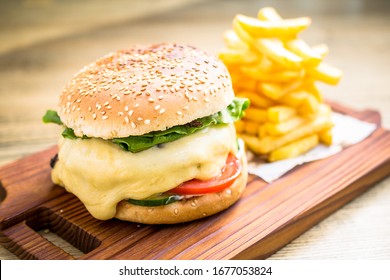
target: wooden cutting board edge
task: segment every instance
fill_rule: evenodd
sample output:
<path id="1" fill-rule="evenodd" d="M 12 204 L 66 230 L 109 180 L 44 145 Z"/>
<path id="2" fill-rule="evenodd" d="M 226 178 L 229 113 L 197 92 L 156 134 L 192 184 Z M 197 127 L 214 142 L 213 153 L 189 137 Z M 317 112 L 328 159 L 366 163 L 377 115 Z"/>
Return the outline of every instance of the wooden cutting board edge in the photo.
<path id="1" fill-rule="evenodd" d="M 338 193 L 298 216 L 293 220 L 285 224 L 271 234 L 232 257 L 232 259 L 266 259 L 289 243 L 326 218 L 357 197 L 370 189 L 375 184 L 387 178 L 390 174 L 390 159 L 386 161 L 386 162 L 351 184 Z M 279 240 L 284 240 L 283 244 L 281 245 Z"/>

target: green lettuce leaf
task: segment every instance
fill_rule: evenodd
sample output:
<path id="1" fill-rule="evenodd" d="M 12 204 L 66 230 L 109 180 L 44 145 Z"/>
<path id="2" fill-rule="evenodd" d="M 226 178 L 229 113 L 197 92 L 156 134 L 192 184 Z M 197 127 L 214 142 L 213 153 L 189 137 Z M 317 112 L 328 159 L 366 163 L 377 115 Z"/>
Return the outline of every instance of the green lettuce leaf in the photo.
<path id="1" fill-rule="evenodd" d="M 115 138 L 110 141 L 118 145 L 123 149 L 135 153 L 148 149 L 154 146 L 174 141 L 188 135 L 195 133 L 195 132 L 211 125 L 219 125 L 232 123 L 238 120 L 243 116 L 244 112 L 249 106 L 249 100 L 244 98 L 235 98 L 231 104 L 225 109 L 212 115 L 197 119 L 187 124 L 175 126 L 163 131 L 155 131 L 139 136 L 132 136 L 121 138 Z M 49 110 L 43 118 L 46 123 L 50 122 L 59 124 L 63 124 L 55 111 Z M 71 139 L 81 138 L 76 136 L 71 128 L 65 128 L 62 134 L 63 137 Z M 87 139 L 87 136 L 83 136 L 82 139 Z"/>
<path id="2" fill-rule="evenodd" d="M 85 139 L 90 139 L 90 137 L 89 137 L 85 135 L 84 135 L 81 137 L 76 136 L 73 129 L 66 127 L 65 128 L 63 132 L 62 131 L 62 136 L 65 138 L 72 139 L 74 140 L 78 138 Z"/>
<path id="3" fill-rule="evenodd" d="M 60 118 L 58 114 L 55 110 L 47 110 L 47 111 L 45 114 L 42 119 L 44 123 L 54 123 L 56 124 L 63 125 L 63 123 Z M 62 133 L 62 136 L 65 138 L 74 139 L 72 140 L 79 138 L 84 139 L 88 139 L 91 138 L 84 135 L 81 137 L 76 136 L 73 129 L 66 127 Z"/>
<path id="4" fill-rule="evenodd" d="M 231 119 L 234 122 L 240 120 L 244 115 L 246 109 L 249 107 L 250 103 L 249 99 L 245 98 L 234 98 L 233 102 L 227 107 L 227 111 L 229 112 Z"/>
<path id="5" fill-rule="evenodd" d="M 42 120 L 44 123 L 53 123 L 61 125 L 63 124 L 59 116 L 55 110 L 47 110 L 47 111 L 43 117 Z"/>
<path id="6" fill-rule="evenodd" d="M 155 131 L 139 136 L 131 136 L 123 138 L 115 138 L 111 141 L 121 146 L 124 150 L 136 153 L 150 148 L 157 145 L 174 141 L 211 125 L 216 125 L 232 123 L 238 120 L 243 116 L 244 112 L 249 106 L 249 100 L 244 98 L 235 98 L 231 104 L 224 110 L 212 115 L 197 119 L 187 124 L 175 126 L 163 131 Z"/>

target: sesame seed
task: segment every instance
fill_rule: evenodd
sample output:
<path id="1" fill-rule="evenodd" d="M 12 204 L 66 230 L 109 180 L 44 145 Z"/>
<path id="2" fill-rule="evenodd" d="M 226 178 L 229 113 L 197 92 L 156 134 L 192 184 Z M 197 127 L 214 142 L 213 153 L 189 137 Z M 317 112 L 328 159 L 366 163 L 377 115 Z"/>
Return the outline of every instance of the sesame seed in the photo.
<path id="1" fill-rule="evenodd" d="M 126 123 L 129 123 L 129 119 L 126 115 L 125 118 L 124 118 Z"/>
<path id="2" fill-rule="evenodd" d="M 123 114 L 123 112 L 118 112 L 118 116 L 122 116 Z"/>
<path id="3" fill-rule="evenodd" d="M 190 108 L 188 106 L 184 106 L 183 108 L 184 110 L 188 110 Z"/>
<path id="4" fill-rule="evenodd" d="M 164 95 L 161 95 L 157 97 L 159 98 L 157 99 L 162 100 L 164 97 Z"/>
<path id="5" fill-rule="evenodd" d="M 178 116 L 179 115 L 182 115 L 182 112 L 181 111 L 177 111 Z"/>
<path id="6" fill-rule="evenodd" d="M 137 118 L 138 121 L 142 121 L 144 119 L 140 117 Z"/>
<path id="7" fill-rule="evenodd" d="M 134 122 L 131 122 L 131 124 L 132 128 L 136 128 L 136 126 Z"/>
<path id="8" fill-rule="evenodd" d="M 96 117 L 96 113 L 93 113 L 93 119 L 95 120 L 97 116 Z"/>
<path id="9" fill-rule="evenodd" d="M 128 113 L 129 116 L 132 116 L 134 111 L 135 110 L 130 110 Z"/>
<path id="10" fill-rule="evenodd" d="M 194 96 L 191 98 L 195 101 L 198 101 L 198 98 Z"/>
<path id="11" fill-rule="evenodd" d="M 149 121 L 148 119 L 143 122 L 147 125 L 151 124 L 150 123 L 150 119 Z"/>
<path id="12" fill-rule="evenodd" d="M 211 100 L 207 98 L 203 99 L 206 101 L 204 102 L 209 102 Z"/>
<path id="13" fill-rule="evenodd" d="M 140 107 L 139 106 L 138 102 L 137 105 L 136 103 L 134 107 L 136 108 Z"/>
<path id="14" fill-rule="evenodd" d="M 102 115 L 102 119 L 106 120 L 107 118 L 108 120 L 108 116 L 104 115 L 103 117 Z"/>
<path id="15" fill-rule="evenodd" d="M 129 110 L 128 106 L 125 106 L 125 111 L 127 112 Z"/>
<path id="16" fill-rule="evenodd" d="M 160 110 L 159 113 L 162 114 L 166 111 L 164 108 Z"/>
<path id="17" fill-rule="evenodd" d="M 108 101 L 103 104 L 105 106 L 109 105 L 109 102 Z"/>
<path id="18" fill-rule="evenodd" d="M 152 103 L 156 101 L 152 98 L 149 98 L 148 101 Z"/>

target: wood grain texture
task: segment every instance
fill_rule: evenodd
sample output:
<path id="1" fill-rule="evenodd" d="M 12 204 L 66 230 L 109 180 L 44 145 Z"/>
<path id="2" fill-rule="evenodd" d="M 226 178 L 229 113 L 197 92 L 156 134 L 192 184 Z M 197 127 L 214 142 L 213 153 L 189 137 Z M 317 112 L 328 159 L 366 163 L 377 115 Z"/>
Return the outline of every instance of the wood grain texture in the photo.
<path id="1" fill-rule="evenodd" d="M 296 168 L 272 184 L 268 184 L 256 177 L 251 176 L 242 198 L 232 207 L 214 216 L 189 223 L 168 226 L 162 225 L 156 226 L 142 225 L 115 220 L 101 221 L 92 218 L 78 199 L 61 188 L 52 184 L 49 177 L 50 170 L 49 163 L 50 159 L 56 152 L 56 147 L 23 159 L 0 169 L 0 179 L 5 193 L 0 208 L 1 243 L 20 258 L 35 259 L 71 259 L 75 258 L 35 233 L 41 229 L 48 228 L 85 253 L 78 259 L 239 259 L 266 258 L 302 233 L 363 192 L 390 173 L 390 132 L 379 127 L 371 136 L 361 143 L 347 148 L 332 157 L 307 164 Z M 374 123 L 380 124 L 380 115 L 374 111 L 357 112 L 333 103 L 334 110 Z"/>
<path id="2" fill-rule="evenodd" d="M 77 34 L 81 34 L 93 30 L 97 27 L 121 23 L 130 19 L 136 20 L 137 19 L 162 13 L 182 7 L 182 6 L 200 2 L 203 0 L 174 0 L 166 1 L 144 0 L 132 0 L 130 4 L 127 0 L 115 0 L 114 4 L 108 1 L 103 1 L 97 4 L 95 0 L 84 0 L 79 2 L 65 1 L 23 1 L 19 5 L 8 1 L 2 1 L 0 12 L 0 26 L 7 28 L 6 32 L 0 32 L 0 54 L 18 49 L 27 48 L 35 44 Z M 68 24 L 63 24 L 65 20 Z M 47 22 L 51 24 L 42 24 Z"/>

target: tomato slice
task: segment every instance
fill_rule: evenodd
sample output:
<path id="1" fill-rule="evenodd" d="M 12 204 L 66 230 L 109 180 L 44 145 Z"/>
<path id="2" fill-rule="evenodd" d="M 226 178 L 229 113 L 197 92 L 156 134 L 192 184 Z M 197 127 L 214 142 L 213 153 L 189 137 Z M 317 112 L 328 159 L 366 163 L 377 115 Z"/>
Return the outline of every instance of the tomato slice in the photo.
<path id="1" fill-rule="evenodd" d="M 215 177 L 208 180 L 202 180 L 194 179 L 183 183 L 177 187 L 169 191 L 169 193 L 181 194 L 185 195 L 190 194 L 202 194 L 222 191 L 224 189 L 230 186 L 239 175 L 241 172 L 241 165 L 239 159 L 230 153 L 227 158 L 226 164 L 219 175 Z"/>

